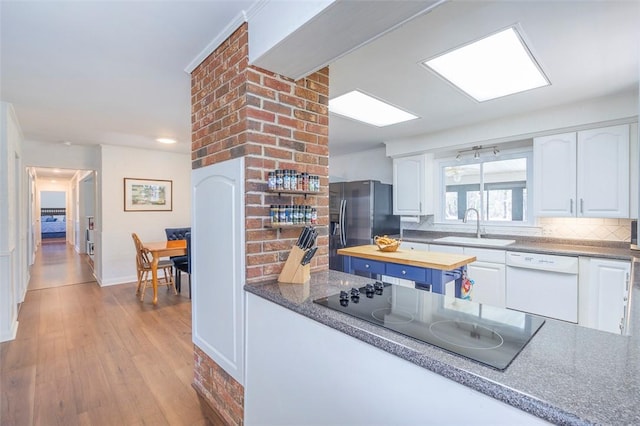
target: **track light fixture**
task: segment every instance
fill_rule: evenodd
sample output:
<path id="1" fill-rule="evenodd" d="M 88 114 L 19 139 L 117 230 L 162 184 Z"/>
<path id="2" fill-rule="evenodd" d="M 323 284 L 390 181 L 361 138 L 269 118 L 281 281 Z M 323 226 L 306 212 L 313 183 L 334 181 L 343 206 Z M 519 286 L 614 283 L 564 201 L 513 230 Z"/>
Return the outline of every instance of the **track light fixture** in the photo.
<path id="1" fill-rule="evenodd" d="M 493 156 L 498 156 L 500 151 L 497 146 L 484 147 L 480 145 L 479 146 L 475 146 L 471 148 L 458 151 L 456 157 L 456 161 L 461 161 L 464 154 L 469 153 L 473 153 L 473 157 L 475 160 L 479 160 L 482 152 L 492 152 Z"/>

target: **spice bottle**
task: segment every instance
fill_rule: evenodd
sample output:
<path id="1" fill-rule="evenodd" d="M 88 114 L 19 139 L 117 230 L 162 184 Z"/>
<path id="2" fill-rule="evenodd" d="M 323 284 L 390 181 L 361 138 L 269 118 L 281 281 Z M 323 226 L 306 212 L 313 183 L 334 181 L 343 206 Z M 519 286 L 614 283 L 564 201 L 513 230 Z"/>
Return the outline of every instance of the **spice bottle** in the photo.
<path id="1" fill-rule="evenodd" d="M 276 175 L 274 171 L 272 171 L 268 173 L 268 189 L 271 190 L 275 190 L 276 188 Z"/>
<path id="2" fill-rule="evenodd" d="M 288 170 L 284 170 L 283 173 L 283 189 L 285 190 L 289 190 L 291 189 L 290 182 L 291 184 L 290 175 L 290 171 Z"/>

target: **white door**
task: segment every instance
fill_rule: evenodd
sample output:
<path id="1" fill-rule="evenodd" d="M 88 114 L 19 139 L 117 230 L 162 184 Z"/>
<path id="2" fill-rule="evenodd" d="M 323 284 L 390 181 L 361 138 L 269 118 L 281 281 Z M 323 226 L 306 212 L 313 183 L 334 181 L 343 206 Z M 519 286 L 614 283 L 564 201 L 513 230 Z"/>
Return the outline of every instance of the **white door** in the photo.
<path id="1" fill-rule="evenodd" d="M 244 287 L 245 279 L 244 196 L 244 158 L 238 158 L 192 171 L 192 250 L 191 254 L 192 268 L 192 341 L 238 382 L 244 384 Z"/>
<path id="2" fill-rule="evenodd" d="M 578 217 L 590 217 L 629 218 L 629 125 L 622 125 L 578 132 L 577 153 L 578 165 L 577 183 Z"/>
<path id="3" fill-rule="evenodd" d="M 534 176 L 534 208 L 536 216 L 567 217 L 576 216 L 576 132 L 536 138 L 534 142 L 533 172 Z"/>
<path id="4" fill-rule="evenodd" d="M 484 262 L 477 261 L 472 263 L 467 266 L 467 273 L 469 278 L 474 281 L 471 299 L 473 302 L 505 308 L 505 285 L 506 281 L 505 272 L 505 265 L 496 263 Z"/>
<path id="5" fill-rule="evenodd" d="M 587 291 L 588 297 L 586 314 L 587 320 L 585 326 L 618 334 L 624 333 L 630 281 L 630 262 L 591 258 L 589 262 Z"/>

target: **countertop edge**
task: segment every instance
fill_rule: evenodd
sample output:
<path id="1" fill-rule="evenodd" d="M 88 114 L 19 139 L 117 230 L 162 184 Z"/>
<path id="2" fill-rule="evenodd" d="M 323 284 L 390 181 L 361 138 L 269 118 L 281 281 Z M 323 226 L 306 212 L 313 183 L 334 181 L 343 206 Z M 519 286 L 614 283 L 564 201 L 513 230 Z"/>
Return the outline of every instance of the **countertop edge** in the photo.
<path id="1" fill-rule="evenodd" d="M 293 303 L 274 297 L 269 291 L 261 291 L 261 284 L 246 284 L 243 289 L 248 292 L 279 305 L 296 313 L 362 341 L 453 381 L 547 421 L 557 424 L 566 425 L 587 425 L 592 423 L 576 415 L 542 400 L 499 383 L 432 358 L 402 344 L 385 338 L 368 329 L 374 330 L 377 326 L 360 321 L 363 327 L 356 327 L 315 312 L 315 309 L 309 310 L 300 309 L 298 304 Z"/>

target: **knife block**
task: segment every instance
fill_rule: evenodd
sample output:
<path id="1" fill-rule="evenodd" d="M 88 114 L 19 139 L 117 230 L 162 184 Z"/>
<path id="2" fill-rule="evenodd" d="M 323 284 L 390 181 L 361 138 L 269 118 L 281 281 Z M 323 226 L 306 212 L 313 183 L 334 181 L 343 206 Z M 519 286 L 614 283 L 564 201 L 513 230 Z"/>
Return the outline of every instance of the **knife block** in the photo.
<path id="1" fill-rule="evenodd" d="M 279 282 L 285 283 L 304 284 L 310 280 L 310 264 L 302 265 L 300 264 L 305 252 L 297 246 L 294 245 L 291 250 L 286 262 L 278 278 Z"/>

